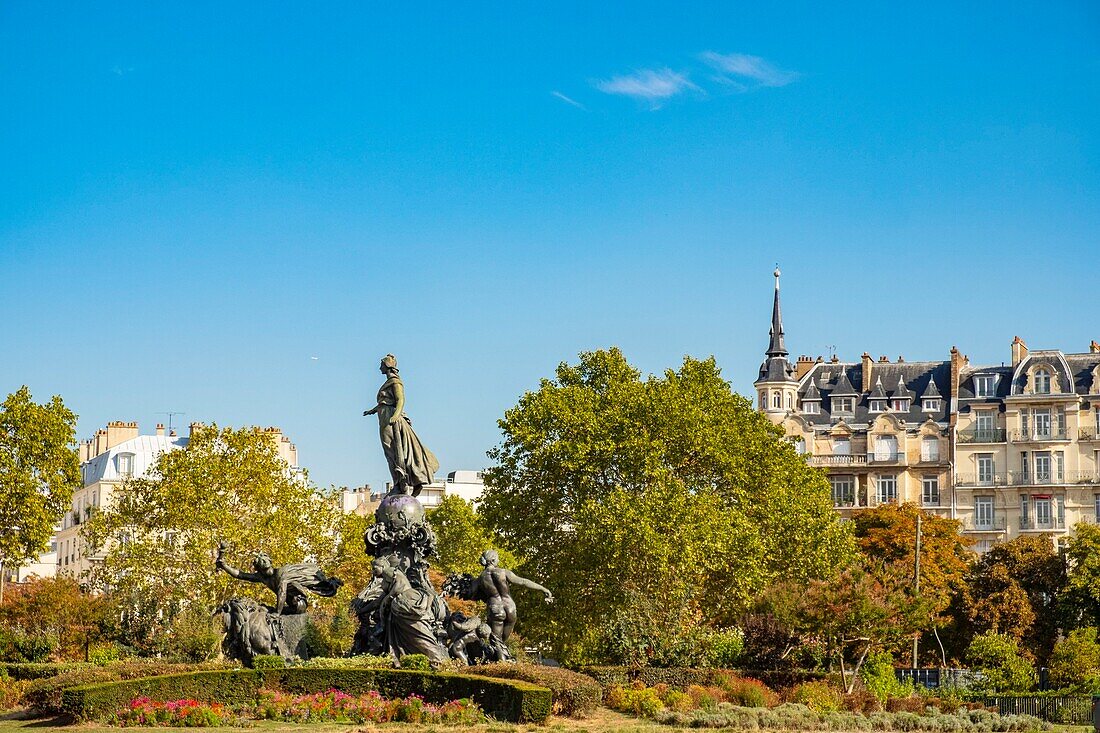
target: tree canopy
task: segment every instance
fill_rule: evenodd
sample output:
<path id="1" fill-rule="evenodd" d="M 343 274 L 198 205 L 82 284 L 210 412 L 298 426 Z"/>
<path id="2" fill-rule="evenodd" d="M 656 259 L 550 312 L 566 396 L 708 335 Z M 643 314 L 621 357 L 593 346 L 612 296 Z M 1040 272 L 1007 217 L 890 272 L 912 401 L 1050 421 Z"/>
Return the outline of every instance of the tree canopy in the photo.
<path id="1" fill-rule="evenodd" d="M 194 432 L 185 449 L 163 453 L 145 476 L 128 480 L 117 489 L 110 502 L 83 527 L 83 536 L 92 548 L 100 548 L 104 559 L 91 573 L 92 586 L 105 590 L 130 613 L 135 645 L 166 630 L 175 616 L 188 608 L 211 609 L 233 595 L 250 595 L 270 603 L 272 599 L 266 588 L 237 581 L 213 570 L 219 541 L 229 543 L 228 560 L 249 570 L 252 552 L 266 552 L 277 565 L 310 559 L 330 569 L 335 562 L 342 517 L 333 498 L 318 491 L 304 473 L 293 471 L 282 458 L 268 435 L 255 429 L 219 429 L 214 426 Z"/>
<path id="2" fill-rule="evenodd" d="M 76 415 L 69 410 L 58 395 L 43 405 L 35 403 L 27 387 L 23 386 L 5 399 L 0 408 L 0 562 L 14 565 L 38 556 L 47 550 L 56 523 L 70 507 L 73 491 L 82 485 L 75 438 Z"/>
<path id="3" fill-rule="evenodd" d="M 685 358 L 680 368 L 645 378 L 615 349 L 581 353 L 578 364 L 560 364 L 553 379 L 544 379 L 537 390 L 525 393 L 500 421 L 503 442 L 488 454 L 497 464 L 488 470 L 480 510 L 507 544 L 525 559 L 524 572 L 552 589 L 559 603 L 539 626 L 559 650 L 576 655 L 582 651 L 568 646 L 606 621 L 615 602 L 632 590 L 656 588 L 668 593 L 693 588 L 705 623 L 730 623 L 755 593 L 775 577 L 803 580 L 828 576 L 853 556 L 852 536 L 833 511 L 824 474 L 809 467 L 775 427 L 723 379 L 714 359 Z M 535 606 L 526 613 L 534 619 L 543 613 Z"/>

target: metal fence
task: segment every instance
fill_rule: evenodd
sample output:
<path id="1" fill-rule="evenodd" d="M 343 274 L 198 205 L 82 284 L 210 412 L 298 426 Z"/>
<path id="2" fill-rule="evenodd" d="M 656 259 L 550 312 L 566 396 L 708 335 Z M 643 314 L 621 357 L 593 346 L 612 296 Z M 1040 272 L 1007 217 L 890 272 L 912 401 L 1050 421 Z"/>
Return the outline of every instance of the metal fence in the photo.
<path id="1" fill-rule="evenodd" d="M 980 699 L 981 704 L 996 708 L 1001 715 L 1012 714 L 1024 714 L 1031 715 L 1052 723 L 1079 725 L 1091 725 L 1093 721 L 1092 713 L 1093 703 L 1091 696 L 991 696 Z"/>
<path id="2" fill-rule="evenodd" d="M 912 682 L 930 689 L 936 689 L 940 687 L 965 687 L 971 678 L 973 673 L 966 669 L 950 668 L 895 668 L 895 675 L 900 682 Z"/>

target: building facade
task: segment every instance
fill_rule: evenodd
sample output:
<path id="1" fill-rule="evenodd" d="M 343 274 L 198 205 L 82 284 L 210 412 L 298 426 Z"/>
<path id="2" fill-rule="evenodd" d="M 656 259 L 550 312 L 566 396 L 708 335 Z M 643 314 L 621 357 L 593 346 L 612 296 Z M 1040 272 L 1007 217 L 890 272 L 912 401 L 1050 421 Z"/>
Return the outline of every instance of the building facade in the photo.
<path id="1" fill-rule="evenodd" d="M 780 426 L 810 464 L 827 471 L 835 507 L 844 517 L 859 509 L 886 504 L 912 503 L 940 516 L 960 520 L 962 532 L 974 537 L 976 551 L 983 552 L 996 542 L 1035 532 L 1062 543 L 1077 522 L 1100 523 L 1100 345 L 1093 341 L 1088 352 L 1030 351 L 1018 336 L 1011 345 L 1011 365 L 975 366 L 954 346 L 944 361 L 875 360 L 866 352 L 857 363 L 801 356 L 791 365 L 784 342 L 777 269 L 769 345 L 756 382 L 758 409 Z"/>
<path id="2" fill-rule="evenodd" d="M 56 550 L 56 573 L 80 578 L 100 557 L 90 555 L 80 534 L 83 523 L 99 508 L 109 505 L 116 489 L 126 480 L 144 476 L 162 453 L 186 447 L 193 433 L 204 428 L 202 423 L 191 423 L 188 437 L 179 436 L 173 431 L 166 434 L 163 425 L 158 424 L 154 435 L 141 435 L 136 422 L 114 421 L 96 432 L 92 438 L 79 444 L 83 487 L 74 493 L 71 510 L 63 517 L 52 545 Z M 276 426 L 259 429 L 273 441 L 281 458 L 293 469 L 298 469 L 296 447 Z"/>

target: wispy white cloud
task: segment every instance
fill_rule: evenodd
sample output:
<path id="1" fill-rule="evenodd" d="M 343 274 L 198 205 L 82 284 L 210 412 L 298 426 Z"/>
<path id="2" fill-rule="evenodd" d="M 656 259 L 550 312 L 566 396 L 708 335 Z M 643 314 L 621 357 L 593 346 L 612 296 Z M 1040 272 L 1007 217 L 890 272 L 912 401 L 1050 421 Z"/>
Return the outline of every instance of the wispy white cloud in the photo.
<path id="1" fill-rule="evenodd" d="M 627 75 L 615 76 L 606 80 L 599 80 L 594 83 L 596 88 L 604 93 L 634 97 L 648 102 L 656 108 L 664 100 L 689 90 L 701 91 L 686 75 L 667 68 L 660 69 L 643 69 Z"/>
<path id="2" fill-rule="evenodd" d="M 551 96 L 552 96 L 574 107 L 587 111 L 587 108 L 581 103 L 556 90 L 551 92 Z"/>
<path id="3" fill-rule="evenodd" d="M 761 57 L 737 53 L 723 54 L 712 51 L 706 51 L 700 54 L 700 59 L 720 73 L 720 80 L 740 86 L 745 89 L 757 86 L 780 87 L 796 81 L 801 75 L 797 72 L 778 68 Z"/>

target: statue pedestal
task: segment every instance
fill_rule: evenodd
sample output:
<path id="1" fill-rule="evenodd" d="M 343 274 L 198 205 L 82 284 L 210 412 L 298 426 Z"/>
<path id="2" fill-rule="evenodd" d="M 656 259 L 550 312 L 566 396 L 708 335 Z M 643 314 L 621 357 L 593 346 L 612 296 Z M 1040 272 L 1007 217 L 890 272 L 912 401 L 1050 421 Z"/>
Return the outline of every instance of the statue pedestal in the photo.
<path id="1" fill-rule="evenodd" d="M 306 635 L 310 619 L 308 612 L 299 614 L 277 616 L 281 634 L 280 645 L 283 649 L 285 659 L 299 658 L 304 660 L 311 658 L 310 650 L 306 641 Z"/>

